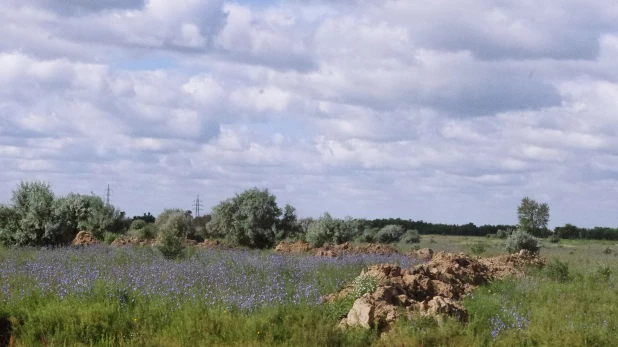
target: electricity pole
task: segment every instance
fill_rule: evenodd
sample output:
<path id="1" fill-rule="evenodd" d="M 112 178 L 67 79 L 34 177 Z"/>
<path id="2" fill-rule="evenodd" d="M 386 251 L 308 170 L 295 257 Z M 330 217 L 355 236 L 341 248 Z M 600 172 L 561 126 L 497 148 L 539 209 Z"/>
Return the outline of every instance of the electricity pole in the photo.
<path id="1" fill-rule="evenodd" d="M 110 204 L 110 200 L 111 190 L 109 184 L 107 185 L 106 194 L 106 206 L 109 206 Z"/>
<path id="2" fill-rule="evenodd" d="M 203 207 L 200 201 L 199 195 L 198 193 L 197 198 L 194 202 L 193 206 L 195 207 L 195 217 L 199 217 L 200 215 L 200 209 Z"/>

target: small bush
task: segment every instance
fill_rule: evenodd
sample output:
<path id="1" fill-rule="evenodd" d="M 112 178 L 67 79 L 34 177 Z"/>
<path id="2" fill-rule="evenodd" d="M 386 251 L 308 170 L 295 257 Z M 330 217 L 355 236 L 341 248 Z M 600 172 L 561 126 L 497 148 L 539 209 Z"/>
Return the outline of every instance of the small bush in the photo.
<path id="1" fill-rule="evenodd" d="M 476 255 L 479 255 L 485 252 L 487 248 L 486 244 L 482 243 L 476 243 L 470 247 L 472 253 Z"/>
<path id="2" fill-rule="evenodd" d="M 529 234 L 521 229 L 517 229 L 506 239 L 505 246 L 506 250 L 510 253 L 514 253 L 519 251 L 523 249 L 531 252 L 535 254 L 539 252 L 540 246 L 540 241 L 535 237 Z"/>
<path id="3" fill-rule="evenodd" d="M 152 224 L 148 224 L 142 228 L 138 230 L 139 239 L 142 240 L 152 239 L 156 238 L 157 234 L 157 229 L 156 225 Z"/>
<path id="4" fill-rule="evenodd" d="M 195 228 L 193 224 L 191 215 L 184 210 L 176 208 L 177 209 L 165 209 L 162 213 L 157 216 L 155 224 L 158 229 L 162 230 L 175 231 L 177 236 L 184 238 L 185 237 L 190 237 L 195 232 Z"/>
<path id="5" fill-rule="evenodd" d="M 375 238 L 380 229 L 377 228 L 368 228 L 363 231 L 359 241 L 364 242 L 371 243 L 376 242 Z"/>
<path id="6" fill-rule="evenodd" d="M 497 231 L 496 236 L 501 239 L 506 239 L 510 234 L 510 232 L 509 231 L 500 229 L 500 230 Z"/>
<path id="7" fill-rule="evenodd" d="M 376 277 L 372 275 L 367 273 L 363 273 L 357 277 L 353 280 L 354 294 L 355 299 L 359 298 L 367 293 L 373 293 L 377 288 L 378 281 Z"/>
<path id="8" fill-rule="evenodd" d="M 105 232 L 103 235 L 103 242 L 108 245 L 112 243 L 117 239 L 119 235 L 114 233 L 109 232 Z"/>
<path id="9" fill-rule="evenodd" d="M 182 241 L 184 240 L 176 234 L 179 234 L 173 230 L 166 230 L 161 233 L 161 244 L 157 247 L 164 257 L 168 259 L 177 259 L 183 257 L 185 252 L 185 246 Z"/>
<path id="10" fill-rule="evenodd" d="M 419 232 L 416 230 L 408 230 L 401 238 L 401 242 L 406 244 L 419 243 L 421 239 Z"/>
<path id="11" fill-rule="evenodd" d="M 560 242 L 560 237 L 555 233 L 554 233 L 548 237 L 547 240 L 551 243 L 556 243 Z"/>
<path id="12" fill-rule="evenodd" d="M 567 262 L 563 262 L 554 258 L 554 261 L 546 266 L 545 271 L 546 275 L 551 279 L 560 282 L 566 282 L 570 279 L 569 270 L 569 266 Z"/>
<path id="13" fill-rule="evenodd" d="M 603 251 L 604 254 L 612 254 L 612 250 L 608 247 L 606 247 Z"/>
<path id="14" fill-rule="evenodd" d="M 329 213 L 324 213 L 324 215 L 316 220 L 308 226 L 308 229 L 306 235 L 306 240 L 311 244 L 316 247 L 321 247 L 325 243 L 332 242 L 337 227 L 337 223 L 335 219 L 333 219 Z"/>
<path id="15" fill-rule="evenodd" d="M 398 225 L 388 225 L 379 230 L 375 238 L 377 242 L 382 243 L 389 243 L 398 242 L 405 232 L 404 228 Z"/>
<path id="16" fill-rule="evenodd" d="M 595 272 L 598 278 L 603 279 L 601 280 L 607 281 L 609 280 L 612 273 L 612 269 L 609 265 L 605 264 L 601 264 L 596 267 Z"/>
<path id="17" fill-rule="evenodd" d="M 430 237 L 429 243 L 432 243 L 433 244 L 438 242 L 432 237 L 431 239 Z"/>
<path id="18" fill-rule="evenodd" d="M 130 228 L 132 230 L 139 230 L 145 227 L 145 226 L 149 224 L 145 221 L 141 219 L 136 219 L 138 220 L 135 220 L 131 223 Z"/>

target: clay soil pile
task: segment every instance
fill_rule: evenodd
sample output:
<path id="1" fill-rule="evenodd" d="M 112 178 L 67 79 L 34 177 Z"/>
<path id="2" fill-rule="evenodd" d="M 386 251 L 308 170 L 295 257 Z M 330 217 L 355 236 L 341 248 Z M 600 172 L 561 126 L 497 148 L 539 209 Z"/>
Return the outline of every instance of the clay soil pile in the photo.
<path id="1" fill-rule="evenodd" d="M 310 244 L 302 241 L 293 242 L 281 241 L 275 248 L 275 252 L 286 253 L 306 253 L 312 250 L 314 248 Z"/>
<path id="2" fill-rule="evenodd" d="M 211 249 L 215 248 L 226 249 L 232 248 L 230 246 L 223 243 L 218 240 L 204 240 L 203 242 L 199 243 L 198 242 L 195 246 L 203 248 Z"/>
<path id="3" fill-rule="evenodd" d="M 463 254 L 456 254 L 440 252 L 433 256 L 428 263 L 415 266 L 410 269 L 402 269 L 398 266 L 389 264 L 380 264 L 369 267 L 361 276 L 372 275 L 377 281 L 377 289 L 372 293 L 365 294 L 356 300 L 348 314 L 340 323 L 341 327 L 360 326 L 371 329 L 376 323 L 380 329 L 385 330 L 402 314 L 413 316 L 433 316 L 440 320 L 442 316 L 446 315 L 455 317 L 466 322 L 468 315 L 460 300 L 478 286 L 506 276 L 522 276 L 524 267 L 528 265 L 543 266 L 544 260 L 526 252 L 484 259 L 476 259 Z M 325 298 L 326 302 L 347 296 L 355 290 L 351 286 L 338 293 Z"/>
<path id="4" fill-rule="evenodd" d="M 354 246 L 347 242 L 339 245 L 325 244 L 319 248 L 314 248 L 308 243 L 302 241 L 290 242 L 283 241 L 276 246 L 275 251 L 283 253 L 312 253 L 316 256 L 335 257 L 347 254 L 366 254 L 389 255 L 399 253 L 396 249 L 388 245 L 382 244 L 371 244 Z"/>
<path id="5" fill-rule="evenodd" d="M 80 231 L 76 236 L 72 242 L 72 245 L 79 246 L 85 246 L 98 244 L 98 242 L 90 232 L 86 231 Z"/>
<path id="6" fill-rule="evenodd" d="M 113 246 L 119 247 L 128 246 L 155 246 L 157 242 L 153 239 L 149 239 L 141 240 L 137 237 L 131 236 L 121 236 L 117 238 L 110 244 Z"/>

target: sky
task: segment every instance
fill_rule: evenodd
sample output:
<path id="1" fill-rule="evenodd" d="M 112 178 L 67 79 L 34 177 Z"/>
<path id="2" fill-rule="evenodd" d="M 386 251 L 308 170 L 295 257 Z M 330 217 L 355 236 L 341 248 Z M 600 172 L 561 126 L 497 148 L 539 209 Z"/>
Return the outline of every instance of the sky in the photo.
<path id="1" fill-rule="evenodd" d="M 0 10 L 0 202 L 9 203 L 12 191 L 21 180 L 49 181 L 58 196 L 71 192 L 103 195 L 108 183 L 112 190 L 111 202 L 129 215 L 160 212 L 167 207 L 190 209 L 198 193 L 206 211 L 222 200 L 253 187 L 270 189 L 280 205 L 292 204 L 300 217 L 316 217 L 327 211 L 336 217 L 379 218 L 396 217 L 442 223 L 517 224 L 516 207 L 524 196 L 550 205 L 550 228 L 568 223 L 580 226 L 618 226 L 618 20 L 618 3 L 610 1 L 471 0 L 464 6 L 445 0 L 423 2 L 404 0 L 289 0 L 285 1 L 157 0 L 4 0 Z"/>

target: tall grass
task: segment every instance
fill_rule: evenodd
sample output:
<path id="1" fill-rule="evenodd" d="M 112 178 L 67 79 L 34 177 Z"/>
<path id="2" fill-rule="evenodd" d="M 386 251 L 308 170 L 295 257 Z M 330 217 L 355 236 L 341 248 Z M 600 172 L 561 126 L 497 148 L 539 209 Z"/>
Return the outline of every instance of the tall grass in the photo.
<path id="1" fill-rule="evenodd" d="M 223 251 L 191 251 L 187 260 L 167 261 L 155 250 L 144 248 L 119 249 L 108 247 L 45 250 L 29 249 L 0 250 L 0 318 L 10 316 L 18 346 L 39 346 L 43 337 L 50 346 L 403 346 L 618 346 L 618 303 L 617 256 L 602 252 L 609 245 L 568 243 L 571 247 L 548 247 L 542 249 L 554 265 L 542 270 L 530 270 L 522 279 L 507 279 L 476 290 L 463 301 L 469 312 L 469 322 L 463 323 L 447 318 L 440 323 L 428 318 L 401 319 L 388 333 L 381 336 L 374 330 L 341 330 L 337 326 L 339 316 L 350 308 L 318 303 L 321 295 L 332 293 L 357 276 L 362 268 L 373 263 L 398 263 L 405 267 L 413 265 L 408 258 L 399 256 L 389 257 L 361 256 L 332 259 L 237 250 Z M 475 239 L 457 240 L 450 238 L 447 248 L 466 250 Z M 444 240 L 437 236 L 437 250 Z M 489 242 L 490 252 L 499 245 Z"/>
<path id="2" fill-rule="evenodd" d="M 19 249 L 3 250 L 0 256 L 3 265 L 0 271 L 0 312 L 7 312 L 14 322 L 14 332 L 19 342 L 29 346 L 40 342 L 41 338 L 52 344 L 137 345 L 210 345 L 236 343 L 288 344 L 294 341 L 308 345 L 324 341 L 331 345 L 349 344 L 358 334 L 336 331 L 336 322 L 328 319 L 319 303 L 321 296 L 336 291 L 345 283 L 358 275 L 361 269 L 371 264 L 387 262 L 410 266 L 413 262 L 405 256 L 348 256 L 337 259 L 287 255 L 245 250 L 218 250 L 194 251 L 188 259 L 173 261 L 165 259 L 159 252 L 150 248 L 117 248 L 101 246 L 86 248 L 60 248 L 52 250 Z M 306 337 L 309 326 L 316 335 L 312 338 Z M 368 333 L 360 332 L 362 341 Z"/>

